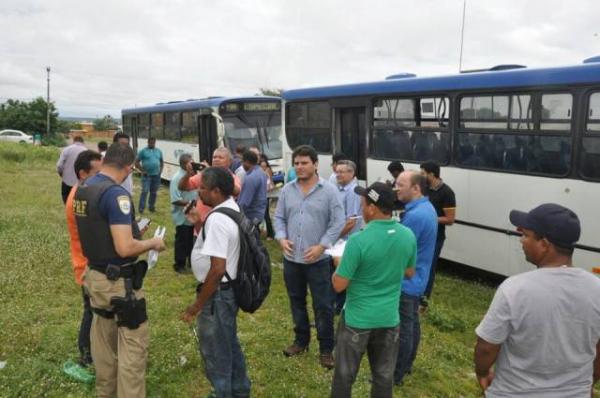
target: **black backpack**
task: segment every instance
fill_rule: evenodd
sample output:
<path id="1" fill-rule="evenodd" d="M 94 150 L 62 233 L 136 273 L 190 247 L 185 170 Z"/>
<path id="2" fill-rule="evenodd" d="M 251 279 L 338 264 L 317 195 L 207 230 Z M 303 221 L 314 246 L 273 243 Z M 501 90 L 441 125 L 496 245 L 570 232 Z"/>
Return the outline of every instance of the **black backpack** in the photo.
<path id="1" fill-rule="evenodd" d="M 225 274 L 226 278 L 232 286 L 237 304 L 243 311 L 251 313 L 255 312 L 261 305 L 267 296 L 270 290 L 271 278 L 271 267 L 269 254 L 259 237 L 256 227 L 244 214 L 230 208 L 223 207 L 219 207 L 210 212 L 205 221 L 205 225 L 210 215 L 217 212 L 224 214 L 231 218 L 239 226 L 240 244 L 240 251 L 237 274 L 237 278 L 233 281 L 227 272 Z M 203 241 L 205 239 L 205 232 L 203 227 L 202 232 Z"/>

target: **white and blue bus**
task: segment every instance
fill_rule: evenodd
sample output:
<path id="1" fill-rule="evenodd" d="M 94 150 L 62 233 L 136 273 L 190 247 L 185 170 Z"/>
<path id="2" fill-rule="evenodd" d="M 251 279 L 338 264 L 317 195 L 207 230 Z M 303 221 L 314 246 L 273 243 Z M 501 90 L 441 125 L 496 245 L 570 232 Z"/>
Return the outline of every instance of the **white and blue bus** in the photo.
<path id="1" fill-rule="evenodd" d="M 438 77 L 418 77 L 408 74 L 392 76 L 384 81 L 285 91 L 282 96 L 284 107 L 284 164 L 291 165 L 291 149 L 301 144 L 311 144 L 320 154 L 319 173 L 326 177 L 330 172 L 331 154 L 340 151 L 356 161 L 358 178 L 364 183 L 388 179 L 387 165 L 393 160 L 401 160 L 405 168 L 418 170 L 421 162 L 433 160 L 442 166 L 441 177 L 455 190 L 457 201 L 456 223 L 447 230 L 447 239 L 441 257 L 501 275 L 512 275 L 532 268 L 525 263 L 518 236 L 507 217 L 511 209 L 528 210 L 544 202 L 556 202 L 572 209 L 581 217 L 582 233 L 574 258 L 577 266 L 588 269 L 600 266 L 600 224 L 597 220 L 600 208 L 600 56 L 575 66 L 540 69 L 530 69 L 518 65 L 500 66 L 485 71 Z"/>
<path id="2" fill-rule="evenodd" d="M 195 162 L 210 161 L 215 148 L 226 145 L 233 153 L 238 145 L 248 146 L 255 145 L 267 156 L 275 173 L 281 169 L 282 150 L 281 101 L 279 97 L 256 96 L 252 97 L 214 97 L 196 100 L 178 101 L 122 110 L 123 131 L 131 136 L 134 149 L 144 148 L 149 137 L 156 137 L 156 146 L 163 151 L 165 166 L 161 177 L 168 181 L 179 168 L 178 158 L 183 153 L 191 153 Z"/>

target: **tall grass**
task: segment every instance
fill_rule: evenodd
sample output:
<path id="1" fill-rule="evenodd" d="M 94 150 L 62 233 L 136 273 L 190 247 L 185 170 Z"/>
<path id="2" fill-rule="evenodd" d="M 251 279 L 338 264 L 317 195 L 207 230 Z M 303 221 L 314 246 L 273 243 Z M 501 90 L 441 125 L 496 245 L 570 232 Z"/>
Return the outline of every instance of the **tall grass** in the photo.
<path id="1" fill-rule="evenodd" d="M 53 168 L 59 152 L 53 148 L 0 144 L 0 316 L 0 361 L 6 361 L 5 369 L 0 369 L 0 397 L 94 397 L 94 388 L 70 380 L 60 370 L 66 359 L 77 359 L 77 334 L 81 312 L 81 292 L 74 282 L 68 254 L 68 239 L 60 193 L 60 180 Z M 409 397 L 475 397 L 481 395 L 472 370 L 472 350 L 475 340 L 474 329 L 484 314 L 494 292 L 493 288 L 441 274 L 437 281 L 429 314 L 422 318 L 423 333 L 419 353 L 412 373 L 401 387 L 395 387 L 395 395 Z M 150 353 L 147 374 L 147 388 L 149 397 L 204 397 L 211 389 L 202 372 L 202 365 L 190 327 L 179 320 L 180 313 L 193 301 L 196 282 L 191 274 L 178 275 L 172 269 L 174 229 L 170 220 L 167 190 L 163 187 L 159 191 L 157 213 L 151 214 L 153 225 L 166 225 L 168 250 L 161 254 L 158 265 L 149 272 L 145 282 L 151 331 Z M 309 353 L 295 358 L 284 358 L 280 351 L 292 341 L 292 323 L 281 268 L 281 254 L 276 243 L 268 242 L 274 265 L 272 292 L 262 308 L 254 314 L 241 313 L 238 319 L 239 335 L 246 355 L 254 397 L 324 397 L 328 395 L 333 373 L 318 366 L 318 343 L 313 335 Z M 354 387 L 354 397 L 367 397 L 370 387 L 366 357 Z M 139 196 L 139 181 L 135 179 L 136 200 Z"/>

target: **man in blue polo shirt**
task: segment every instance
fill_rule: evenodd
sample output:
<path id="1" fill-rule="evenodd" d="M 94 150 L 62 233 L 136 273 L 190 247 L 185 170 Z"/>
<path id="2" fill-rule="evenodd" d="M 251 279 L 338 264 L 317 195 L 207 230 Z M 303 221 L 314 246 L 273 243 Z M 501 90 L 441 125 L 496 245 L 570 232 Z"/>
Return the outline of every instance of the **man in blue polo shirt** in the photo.
<path id="1" fill-rule="evenodd" d="M 405 210 L 401 219 L 402 224 L 412 230 L 417 240 L 417 250 L 416 273 L 411 279 L 405 279 L 402 283 L 400 303 L 400 344 L 394 377 L 395 385 L 401 384 L 405 375 L 412 371 L 412 365 L 415 360 L 420 339 L 419 303 L 421 297 L 424 293 L 427 285 L 435 247 L 437 232 L 437 214 L 434 207 L 424 195 L 427 185 L 427 181 L 425 177 L 414 171 L 404 171 L 397 177 L 396 184 L 398 198 L 405 204 Z"/>
<path id="2" fill-rule="evenodd" d="M 148 139 L 148 146 L 139 151 L 135 164 L 142 174 L 142 191 L 140 196 L 139 209 L 138 208 L 140 214 L 144 212 L 146 204 L 146 199 L 149 193 L 148 207 L 151 212 L 155 212 L 155 205 L 158 189 L 160 185 L 161 174 L 163 169 L 163 156 L 161 150 L 155 147 L 156 140 L 153 136 Z"/>

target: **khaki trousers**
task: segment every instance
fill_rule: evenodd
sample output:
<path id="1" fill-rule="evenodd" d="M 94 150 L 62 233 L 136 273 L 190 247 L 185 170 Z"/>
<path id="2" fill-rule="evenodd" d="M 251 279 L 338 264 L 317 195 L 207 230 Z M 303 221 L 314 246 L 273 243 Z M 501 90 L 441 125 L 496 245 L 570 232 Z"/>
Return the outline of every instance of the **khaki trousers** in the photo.
<path id="1" fill-rule="evenodd" d="M 148 354 L 149 334 L 149 329 L 147 321 L 134 330 L 123 327 L 117 327 L 116 318 L 108 319 L 94 313 L 91 331 L 91 350 L 96 372 L 96 393 L 99 398 L 116 396 L 120 398 L 137 397 L 145 397 L 145 373 Z M 112 311 L 110 303 L 111 298 L 116 296 L 125 297 L 125 288 L 124 279 L 120 278 L 116 281 L 109 281 L 104 274 L 97 271 L 88 269 L 84 277 L 84 284 L 89 294 L 92 307 Z M 144 298 L 144 293 L 141 289 L 134 292 L 137 299 Z"/>

